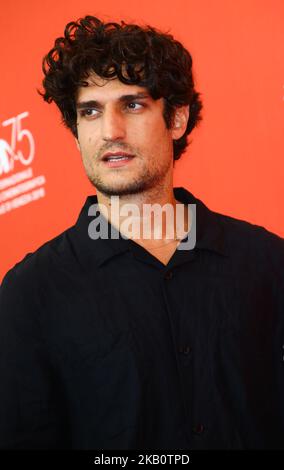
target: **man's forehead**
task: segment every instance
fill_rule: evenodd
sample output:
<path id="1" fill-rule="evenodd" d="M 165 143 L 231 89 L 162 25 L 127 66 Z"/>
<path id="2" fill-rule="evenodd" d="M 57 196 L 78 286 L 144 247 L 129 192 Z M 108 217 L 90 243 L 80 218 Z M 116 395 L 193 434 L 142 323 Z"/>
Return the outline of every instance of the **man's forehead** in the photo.
<path id="1" fill-rule="evenodd" d="M 117 78 L 108 79 L 97 75 L 93 74 L 85 80 L 89 86 L 79 87 L 77 91 L 77 101 L 80 101 L 83 96 L 84 100 L 100 98 L 102 99 L 110 96 L 114 99 L 119 99 L 120 96 L 127 95 L 132 95 L 141 94 L 150 96 L 149 91 L 144 87 L 138 85 L 126 84 L 122 82 Z"/>

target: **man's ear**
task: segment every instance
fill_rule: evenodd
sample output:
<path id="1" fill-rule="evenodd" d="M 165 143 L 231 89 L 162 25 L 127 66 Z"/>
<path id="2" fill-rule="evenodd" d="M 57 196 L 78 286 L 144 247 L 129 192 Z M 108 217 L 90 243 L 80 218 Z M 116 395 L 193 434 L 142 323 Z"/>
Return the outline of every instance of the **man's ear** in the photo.
<path id="1" fill-rule="evenodd" d="M 173 120 L 172 122 L 173 122 L 171 130 L 172 134 L 172 139 L 177 140 L 183 136 L 186 130 L 189 117 L 189 105 L 187 105 L 176 108 Z"/>
<path id="2" fill-rule="evenodd" d="M 77 148 L 79 151 L 80 153 L 81 150 L 79 142 L 77 138 L 75 138 L 75 140 Z"/>

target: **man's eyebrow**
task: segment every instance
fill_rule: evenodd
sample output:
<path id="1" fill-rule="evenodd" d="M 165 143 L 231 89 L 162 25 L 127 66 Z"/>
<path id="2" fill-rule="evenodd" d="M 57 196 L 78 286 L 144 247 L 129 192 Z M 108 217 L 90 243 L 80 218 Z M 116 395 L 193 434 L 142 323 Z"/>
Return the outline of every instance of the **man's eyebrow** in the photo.
<path id="1" fill-rule="evenodd" d="M 135 94 L 130 94 L 121 96 L 119 99 L 119 101 L 126 102 L 126 101 L 130 101 L 138 99 L 143 99 L 148 98 L 150 97 L 149 93 L 141 92 L 139 92 Z"/>
<path id="2" fill-rule="evenodd" d="M 138 99 L 143 99 L 148 98 L 150 97 L 149 93 L 141 92 L 137 92 L 139 93 L 133 94 L 123 95 L 118 98 L 118 101 L 123 102 L 127 102 L 132 101 Z M 86 101 L 78 102 L 76 104 L 76 109 L 84 109 L 93 107 L 97 108 L 101 108 L 103 106 L 102 105 L 99 101 L 95 100 L 90 100 Z"/>

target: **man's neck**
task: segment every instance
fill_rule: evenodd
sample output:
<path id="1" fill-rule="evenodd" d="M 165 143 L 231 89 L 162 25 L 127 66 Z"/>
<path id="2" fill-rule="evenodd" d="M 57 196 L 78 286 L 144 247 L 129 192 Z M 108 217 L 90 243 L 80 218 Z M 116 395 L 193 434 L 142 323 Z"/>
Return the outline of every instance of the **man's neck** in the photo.
<path id="1" fill-rule="evenodd" d="M 190 215 L 187 206 L 175 199 L 172 185 L 170 188 L 156 188 L 142 193 L 111 197 L 103 194 L 97 191 L 98 204 L 101 212 L 106 219 L 118 230 L 128 238 L 131 238 L 144 246 L 149 245 L 154 247 L 169 243 L 171 240 L 182 239 L 190 229 Z"/>

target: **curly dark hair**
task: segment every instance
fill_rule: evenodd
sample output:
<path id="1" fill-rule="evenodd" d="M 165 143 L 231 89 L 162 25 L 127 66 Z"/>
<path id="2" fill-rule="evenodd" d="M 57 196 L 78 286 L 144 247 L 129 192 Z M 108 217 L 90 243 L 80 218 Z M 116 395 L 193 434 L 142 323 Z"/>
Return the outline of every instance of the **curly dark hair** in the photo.
<path id="1" fill-rule="evenodd" d="M 174 149 L 174 160 L 178 160 L 189 144 L 187 136 L 199 122 L 202 118 L 201 114 L 202 104 L 199 93 L 195 91 L 192 69 L 192 57 L 182 44 L 174 39 L 172 35 L 160 31 L 150 26 L 143 27 L 133 24 L 126 24 L 123 20 L 120 24 L 112 22 L 105 23 L 93 16 L 88 15 L 74 22 L 70 22 L 65 26 L 64 36 L 56 39 L 53 47 L 43 59 L 42 64 L 42 69 L 45 76 L 42 82 L 44 91 L 37 90 L 46 102 L 51 103 L 53 100 L 61 111 L 63 125 L 71 130 L 72 134 L 78 139 L 77 128 L 76 95 L 79 86 L 88 86 L 87 78 L 94 72 L 101 77 L 109 79 L 117 78 L 125 84 L 134 84 L 146 88 L 153 99 L 164 98 L 164 109 L 163 114 L 167 128 L 171 128 L 173 115 L 176 108 L 185 105 L 189 105 L 190 113 L 186 131 L 180 139 L 173 141 Z"/>

